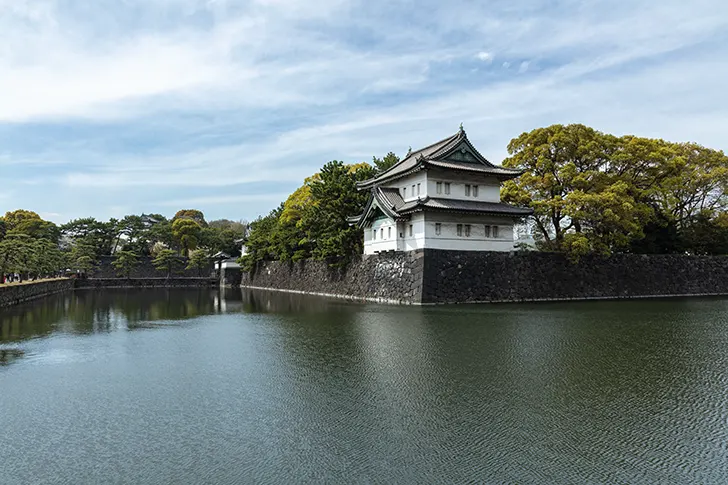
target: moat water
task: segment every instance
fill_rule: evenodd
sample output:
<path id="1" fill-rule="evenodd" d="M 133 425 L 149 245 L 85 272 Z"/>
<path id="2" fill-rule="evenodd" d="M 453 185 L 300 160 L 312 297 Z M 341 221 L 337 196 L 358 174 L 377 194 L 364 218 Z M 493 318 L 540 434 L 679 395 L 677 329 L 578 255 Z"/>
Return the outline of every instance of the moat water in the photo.
<path id="1" fill-rule="evenodd" d="M 0 311 L 0 484 L 227 484 L 368 483 L 372 484 L 525 483 L 728 483 L 728 299 L 707 299 L 424 307 L 404 307 L 357 304 L 278 293 L 204 290 L 82 291 Z"/>

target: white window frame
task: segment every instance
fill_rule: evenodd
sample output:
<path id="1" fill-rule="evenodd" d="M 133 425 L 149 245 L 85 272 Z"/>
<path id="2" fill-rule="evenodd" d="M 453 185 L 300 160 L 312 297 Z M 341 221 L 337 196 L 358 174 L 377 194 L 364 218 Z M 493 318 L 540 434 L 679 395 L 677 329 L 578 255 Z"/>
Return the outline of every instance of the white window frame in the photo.
<path id="1" fill-rule="evenodd" d="M 445 182 L 444 184 L 445 194 L 448 195 L 450 194 L 451 189 L 451 185 L 449 182 Z"/>
<path id="2" fill-rule="evenodd" d="M 490 238 L 491 236 L 491 226 L 489 225 L 485 225 L 484 228 L 485 234 L 485 238 Z"/>
<path id="3" fill-rule="evenodd" d="M 456 229 L 456 233 L 458 237 L 462 237 L 463 233 L 463 224 L 457 224 Z"/>
<path id="4" fill-rule="evenodd" d="M 478 196 L 478 192 L 479 186 L 477 185 L 473 185 L 472 188 L 472 193 L 473 197 L 477 198 Z"/>
<path id="5" fill-rule="evenodd" d="M 435 233 L 436 235 L 440 235 L 441 233 L 441 223 L 435 223 Z"/>
<path id="6" fill-rule="evenodd" d="M 499 226 L 492 226 L 493 238 L 497 239 L 498 237 L 499 239 Z"/>
<path id="7" fill-rule="evenodd" d="M 442 192 L 442 182 L 436 182 L 436 192 L 437 194 L 441 194 Z"/>
<path id="8" fill-rule="evenodd" d="M 471 187 L 469 184 L 465 184 L 464 187 L 464 195 L 466 196 L 470 196 L 471 191 Z"/>
<path id="9" fill-rule="evenodd" d="M 471 225 L 469 224 L 465 224 L 465 237 L 470 237 L 471 235 Z"/>

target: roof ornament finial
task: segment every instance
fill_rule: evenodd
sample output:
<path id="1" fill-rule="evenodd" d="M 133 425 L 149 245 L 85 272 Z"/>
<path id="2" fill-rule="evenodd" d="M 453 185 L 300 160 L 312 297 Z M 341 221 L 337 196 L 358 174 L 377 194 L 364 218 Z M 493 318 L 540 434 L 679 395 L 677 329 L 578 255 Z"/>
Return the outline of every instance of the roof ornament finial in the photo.
<path id="1" fill-rule="evenodd" d="M 462 121 L 459 126 L 459 131 L 460 133 L 464 133 L 465 129 L 464 131 L 464 127 Z"/>
<path id="2" fill-rule="evenodd" d="M 409 157 L 411 155 L 412 151 L 412 147 L 410 146 L 409 145 L 408 151 L 406 157 Z"/>

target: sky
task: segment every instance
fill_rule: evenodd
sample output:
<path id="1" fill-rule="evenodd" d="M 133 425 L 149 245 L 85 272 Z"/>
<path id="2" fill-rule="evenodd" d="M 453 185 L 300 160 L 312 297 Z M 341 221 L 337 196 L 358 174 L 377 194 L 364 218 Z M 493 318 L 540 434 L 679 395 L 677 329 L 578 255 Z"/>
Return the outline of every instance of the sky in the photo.
<path id="1" fill-rule="evenodd" d="M 605 132 L 697 142 L 715 149 L 728 150 L 728 3 L 723 0 L 493 0 L 489 1 L 439 0 L 0 0 L 0 213 L 24 207 L 58 223 L 89 216 L 104 219 L 145 212 L 172 215 L 180 208 L 199 208 L 210 219 L 251 220 L 270 211 L 327 161 L 361 162 L 391 151 L 401 155 L 455 133 L 462 122 L 472 142 L 487 159 L 498 164 L 507 156 L 508 141 L 526 131 L 556 123 L 583 123 Z"/>

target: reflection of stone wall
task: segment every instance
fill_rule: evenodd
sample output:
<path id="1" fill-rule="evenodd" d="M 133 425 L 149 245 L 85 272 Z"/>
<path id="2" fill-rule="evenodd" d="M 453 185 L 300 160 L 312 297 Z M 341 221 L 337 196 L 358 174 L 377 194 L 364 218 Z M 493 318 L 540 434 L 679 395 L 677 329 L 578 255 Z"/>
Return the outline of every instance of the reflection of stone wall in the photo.
<path id="1" fill-rule="evenodd" d="M 114 256 L 102 256 L 94 270 L 88 275 L 92 278 L 118 278 L 119 274 L 115 267 L 111 264 L 114 260 Z M 166 276 L 165 272 L 157 270 L 153 265 L 151 257 L 141 257 L 139 266 L 136 267 L 130 276 L 133 278 L 157 278 Z M 208 276 L 215 270 L 212 261 L 208 268 L 200 272 L 196 269 L 189 270 L 185 269 L 187 265 L 187 259 L 180 256 L 180 270 L 174 273 L 173 276 L 193 277 Z"/>
<path id="2" fill-rule="evenodd" d="M 344 297 L 358 300 L 381 301 L 396 303 L 406 303 L 419 302 L 422 289 L 423 250 L 402 253 L 388 253 L 364 256 L 351 262 L 345 270 L 330 268 L 327 263 L 318 261 L 284 262 L 260 262 L 252 273 L 242 273 L 242 286 L 286 290 L 296 292 Z"/>
<path id="3" fill-rule="evenodd" d="M 70 279 L 60 280 L 32 283 L 16 285 L 0 286 L 0 308 L 5 307 L 40 298 L 57 293 L 71 290 L 74 286 L 74 281 Z"/>
<path id="4" fill-rule="evenodd" d="M 81 279 L 77 280 L 76 288 L 82 289 L 95 288 L 153 288 L 206 287 L 217 286 L 218 280 L 214 278 L 180 277 L 162 278 L 156 278 L 97 278 Z"/>
<path id="5" fill-rule="evenodd" d="M 238 267 L 239 268 L 229 268 L 223 267 L 220 271 L 220 285 L 227 287 L 239 287 L 241 283 L 242 274 L 242 270 Z"/>
<path id="6" fill-rule="evenodd" d="M 330 269 L 325 263 L 308 261 L 299 263 L 261 262 L 252 273 L 242 273 L 242 286 L 275 289 L 369 300 L 405 303 L 453 303 L 651 297 L 656 296 L 728 295 L 728 257 L 699 257 L 679 255 L 616 255 L 610 258 L 588 257 L 574 264 L 561 254 L 532 252 L 488 252 L 450 251 L 426 249 L 407 253 L 392 253 L 366 256 L 356 260 L 344 271 Z"/>

